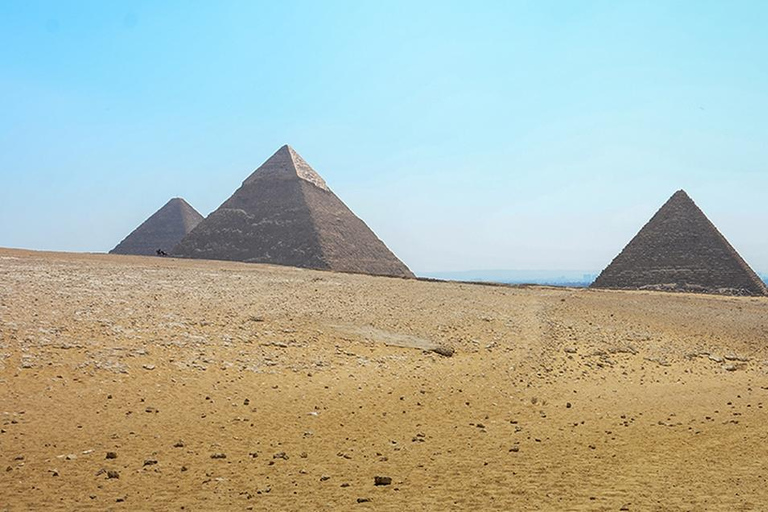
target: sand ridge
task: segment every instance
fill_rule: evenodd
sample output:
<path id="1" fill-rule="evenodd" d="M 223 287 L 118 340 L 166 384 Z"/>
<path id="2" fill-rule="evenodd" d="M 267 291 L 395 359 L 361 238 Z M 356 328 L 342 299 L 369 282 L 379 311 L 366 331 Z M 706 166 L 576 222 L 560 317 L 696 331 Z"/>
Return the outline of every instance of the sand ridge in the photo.
<path id="1" fill-rule="evenodd" d="M 124 256 L 45 253 L 2 249 L 0 261 L 0 510 L 54 509 L 71 510 L 491 510 L 762 510 L 768 502 L 765 467 L 768 456 L 768 299 L 534 287 L 502 287 L 396 279 L 237 263 Z M 450 359 L 422 349 L 420 342 L 455 348 Z M 374 476 L 391 477 L 391 485 L 374 486 Z"/>

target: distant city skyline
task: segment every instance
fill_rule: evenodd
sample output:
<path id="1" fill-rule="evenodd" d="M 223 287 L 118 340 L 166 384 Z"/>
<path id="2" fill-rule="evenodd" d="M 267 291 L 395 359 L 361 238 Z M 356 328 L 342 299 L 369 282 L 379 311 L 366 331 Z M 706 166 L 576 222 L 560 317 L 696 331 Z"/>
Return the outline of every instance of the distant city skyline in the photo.
<path id="1" fill-rule="evenodd" d="M 107 252 L 172 197 L 183 197 L 204 216 L 219 206 L 255 168 L 288 142 L 320 173 L 333 191 L 417 274 L 486 269 L 570 269 L 596 273 L 605 267 L 676 190 L 684 188 L 748 263 L 764 277 L 768 272 L 768 94 L 768 67 L 763 63 L 768 44 L 768 4 L 761 2 L 482 2 L 294 2 L 68 2 L 7 0 L 0 9 L 0 246 L 45 250 Z"/>

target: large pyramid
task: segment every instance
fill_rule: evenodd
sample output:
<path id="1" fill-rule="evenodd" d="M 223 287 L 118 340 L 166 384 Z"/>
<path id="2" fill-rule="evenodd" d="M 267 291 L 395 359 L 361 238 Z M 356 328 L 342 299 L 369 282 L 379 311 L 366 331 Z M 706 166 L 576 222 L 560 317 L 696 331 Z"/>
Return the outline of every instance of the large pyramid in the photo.
<path id="1" fill-rule="evenodd" d="M 768 295 L 766 286 L 692 200 L 683 190 L 679 190 L 671 197 L 592 284 L 592 288 L 633 289 L 650 289 L 743 295 Z"/>
<path id="2" fill-rule="evenodd" d="M 182 239 L 188 233 L 203 220 L 202 216 L 182 198 L 174 198 L 169 201 L 132 232 L 109 253 L 113 254 L 154 255 L 160 250 L 169 253 Z"/>
<path id="3" fill-rule="evenodd" d="M 385 245 L 328 187 L 322 178 L 288 145 L 282 147 L 244 181 L 239 189 L 183 239 L 173 252 L 174 256 L 265 263 L 348 272 L 406 277 L 413 277 L 412 273 Z"/>

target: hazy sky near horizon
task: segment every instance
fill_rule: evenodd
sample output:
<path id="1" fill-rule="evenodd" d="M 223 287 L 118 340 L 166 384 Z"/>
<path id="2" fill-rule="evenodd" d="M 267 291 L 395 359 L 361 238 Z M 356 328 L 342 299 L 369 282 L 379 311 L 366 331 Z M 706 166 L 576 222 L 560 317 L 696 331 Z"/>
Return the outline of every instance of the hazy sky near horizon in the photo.
<path id="1" fill-rule="evenodd" d="M 248 175 L 284 143 L 290 144 L 322 175 L 332 189 L 416 272 L 480 269 L 603 269 L 673 192 L 683 187 L 756 270 L 768 272 L 768 2 L 662 1 L 461 1 L 284 1 L 63 1 L 5 0 L 0 3 L 0 246 L 73 251 L 107 251 L 170 198 L 181 195 L 205 216 L 220 205 Z"/>

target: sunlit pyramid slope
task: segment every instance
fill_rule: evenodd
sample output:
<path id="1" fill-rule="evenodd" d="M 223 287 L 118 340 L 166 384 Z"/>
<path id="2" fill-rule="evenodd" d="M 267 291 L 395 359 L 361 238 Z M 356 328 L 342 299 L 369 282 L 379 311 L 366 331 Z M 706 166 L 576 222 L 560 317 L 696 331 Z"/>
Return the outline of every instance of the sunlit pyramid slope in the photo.
<path id="1" fill-rule="evenodd" d="M 592 284 L 592 288 L 633 289 L 650 289 L 743 295 L 768 295 L 766 286 L 685 192 L 680 190 L 671 197 Z"/>
<path id="2" fill-rule="evenodd" d="M 348 272 L 407 277 L 413 277 L 412 273 L 386 246 L 328 187 L 322 178 L 288 145 L 282 147 L 244 181 L 239 189 L 183 239 L 173 252 L 174 256 L 265 263 Z"/>
<path id="3" fill-rule="evenodd" d="M 202 216 L 182 198 L 173 198 L 132 232 L 109 253 L 115 254 L 154 255 L 159 250 L 169 253 L 182 239 L 189 232 L 203 220 Z"/>

